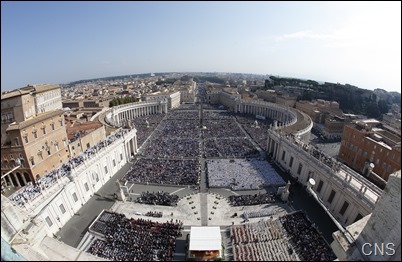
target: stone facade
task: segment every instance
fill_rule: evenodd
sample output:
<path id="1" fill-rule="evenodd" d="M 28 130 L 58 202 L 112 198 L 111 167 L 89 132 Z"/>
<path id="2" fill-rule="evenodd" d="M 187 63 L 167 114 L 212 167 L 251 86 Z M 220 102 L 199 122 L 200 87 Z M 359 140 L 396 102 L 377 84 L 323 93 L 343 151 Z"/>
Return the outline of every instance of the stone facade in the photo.
<path id="1" fill-rule="evenodd" d="M 324 159 L 323 156 L 318 159 L 312 155 L 311 150 L 308 144 L 297 138 L 286 135 L 281 135 L 275 130 L 268 130 L 269 137 L 266 150 L 268 155 L 293 177 L 299 183 L 306 186 L 310 177 L 316 181 L 316 185 L 312 188 L 334 217 L 344 226 L 346 226 L 371 213 L 380 196 L 382 191 L 376 186 L 363 177 L 344 165 L 338 162 L 334 159 Z"/>
<path id="2" fill-rule="evenodd" d="M 401 261 L 401 171 L 399 171 L 390 175 L 387 185 L 381 197 L 372 213 L 363 219 L 347 227 L 346 230 L 351 233 L 353 239 L 351 244 L 339 230 L 333 233 L 334 240 L 331 245 L 338 258 L 342 260 L 382 261 Z"/>

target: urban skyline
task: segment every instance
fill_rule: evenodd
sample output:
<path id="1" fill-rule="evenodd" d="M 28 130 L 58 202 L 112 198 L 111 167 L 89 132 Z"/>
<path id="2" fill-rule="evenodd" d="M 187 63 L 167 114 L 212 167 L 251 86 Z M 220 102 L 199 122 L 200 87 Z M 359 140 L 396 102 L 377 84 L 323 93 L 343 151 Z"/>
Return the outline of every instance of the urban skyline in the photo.
<path id="1" fill-rule="evenodd" d="M 401 3 L 359 2 L 318 2 L 260 2 L 194 2 L 112 2 L 21 2 L 1 1 L 2 68 L 1 91 L 10 90 L 33 84 L 46 83 L 59 84 L 79 80 L 133 74 L 167 72 L 226 72 L 276 75 L 320 81 L 346 83 L 370 90 L 378 88 L 400 92 L 401 80 Z"/>

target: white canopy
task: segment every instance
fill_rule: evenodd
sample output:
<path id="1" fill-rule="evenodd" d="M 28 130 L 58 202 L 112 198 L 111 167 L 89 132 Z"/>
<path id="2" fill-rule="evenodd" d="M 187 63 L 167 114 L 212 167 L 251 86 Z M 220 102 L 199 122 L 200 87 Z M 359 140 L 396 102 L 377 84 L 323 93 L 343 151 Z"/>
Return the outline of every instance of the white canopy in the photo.
<path id="1" fill-rule="evenodd" d="M 190 238 L 190 243 L 189 250 L 192 251 L 217 250 L 221 250 L 222 246 L 221 240 L 220 227 L 191 227 Z"/>

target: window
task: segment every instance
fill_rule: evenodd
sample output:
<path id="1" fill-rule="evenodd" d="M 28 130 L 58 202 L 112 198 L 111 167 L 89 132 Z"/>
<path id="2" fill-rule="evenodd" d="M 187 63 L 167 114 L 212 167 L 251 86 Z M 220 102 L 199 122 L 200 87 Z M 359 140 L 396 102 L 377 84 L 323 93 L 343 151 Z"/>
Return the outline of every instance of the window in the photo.
<path id="1" fill-rule="evenodd" d="M 353 223 L 356 222 L 362 218 L 364 217 L 359 213 L 358 214 L 355 219 Z"/>
<path id="2" fill-rule="evenodd" d="M 100 181 L 99 180 L 99 177 L 97 173 L 96 174 L 96 182 Z"/>
<path id="3" fill-rule="evenodd" d="M 289 167 L 292 167 L 293 161 L 293 159 L 295 158 L 291 157 L 289 165 Z"/>
<path id="4" fill-rule="evenodd" d="M 25 135 L 24 136 L 25 143 L 28 143 L 28 137 L 29 136 Z"/>
<path id="5" fill-rule="evenodd" d="M 113 162 L 114 168 L 116 165 L 115 158 L 114 160 L 113 158 Z"/>
<path id="6" fill-rule="evenodd" d="M 86 149 L 90 148 L 90 143 L 87 143 L 86 147 L 88 148 Z"/>
<path id="7" fill-rule="evenodd" d="M 55 131 L 54 123 L 51 123 L 50 125 L 53 131 L 54 129 Z"/>
<path id="8" fill-rule="evenodd" d="M 66 211 L 63 204 L 59 204 L 61 205 L 59 207 L 63 215 Z"/>
<path id="9" fill-rule="evenodd" d="M 45 219 L 49 227 L 51 227 L 53 224 L 49 216 L 48 215 Z"/>
<path id="10" fill-rule="evenodd" d="M 17 138 L 15 138 L 15 145 L 18 146 L 19 146 L 19 139 Z"/>
<path id="11" fill-rule="evenodd" d="M 33 166 L 35 165 L 34 158 L 35 157 L 31 157 L 30 159 L 32 167 Z"/>
<path id="12" fill-rule="evenodd" d="M 285 151 L 283 151 L 282 158 L 282 162 L 284 160 L 285 156 Z"/>
<path id="13" fill-rule="evenodd" d="M 89 191 L 89 187 L 87 183 L 84 184 L 86 191 Z"/>
<path id="14" fill-rule="evenodd" d="M 121 152 L 120 157 L 122 161 L 123 159 L 123 154 Z"/>
<path id="15" fill-rule="evenodd" d="M 300 175 L 303 165 L 300 163 L 298 169 L 297 174 Z"/>
<path id="16" fill-rule="evenodd" d="M 344 215 L 344 214 L 347 209 L 349 205 L 349 203 L 345 201 L 340 211 L 340 214 L 343 215 Z"/>
<path id="17" fill-rule="evenodd" d="M 331 203 L 332 203 L 333 200 L 335 196 L 336 192 L 333 190 L 332 190 L 330 195 L 328 199 L 328 202 Z"/>
<path id="18" fill-rule="evenodd" d="M 322 189 L 323 183 L 323 182 L 321 179 L 317 188 L 317 192 L 320 193 Z"/>
<path id="19" fill-rule="evenodd" d="M 74 202 L 77 202 L 78 200 L 78 198 L 75 192 L 72 194 L 72 196 L 74 200 Z"/>
<path id="20" fill-rule="evenodd" d="M 42 130 L 44 136 L 46 133 L 46 128 L 44 127 L 41 128 Z"/>
<path id="21" fill-rule="evenodd" d="M 105 173 L 106 175 L 108 172 L 107 166 L 104 167 Z"/>

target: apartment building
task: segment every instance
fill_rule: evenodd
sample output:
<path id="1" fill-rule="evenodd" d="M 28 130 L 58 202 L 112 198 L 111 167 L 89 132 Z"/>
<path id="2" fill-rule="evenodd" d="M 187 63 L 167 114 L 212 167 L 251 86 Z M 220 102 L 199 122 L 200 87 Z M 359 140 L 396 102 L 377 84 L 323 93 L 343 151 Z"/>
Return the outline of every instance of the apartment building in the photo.
<path id="1" fill-rule="evenodd" d="M 295 108 L 296 108 L 309 115 L 315 123 L 325 124 L 325 119 L 331 115 L 335 116 L 336 115 L 342 115 L 342 111 L 339 107 L 339 103 L 335 101 L 328 101 L 320 99 L 316 99 L 318 100 L 311 101 L 301 100 L 297 102 L 296 101 Z"/>
<path id="2" fill-rule="evenodd" d="M 374 165 L 372 171 L 384 180 L 387 181 L 390 174 L 395 172 L 401 169 L 401 137 L 400 133 L 393 132 L 393 130 L 389 129 L 379 121 L 375 119 L 368 119 L 355 121 L 353 123 L 345 125 L 343 133 L 341 145 L 338 157 L 339 161 L 344 163 L 366 176 L 369 174 L 369 168 L 370 164 Z"/>
<path id="3" fill-rule="evenodd" d="M 1 97 L 1 110 L 2 114 L 1 137 L 1 160 L 2 184 L 17 187 L 23 186 L 43 176 L 69 159 L 68 142 L 61 101 L 61 94 L 59 86 L 51 85 L 34 85 L 11 91 L 2 92 Z M 20 167 L 7 175 L 4 175 L 13 169 L 17 166 L 20 161 Z"/>

